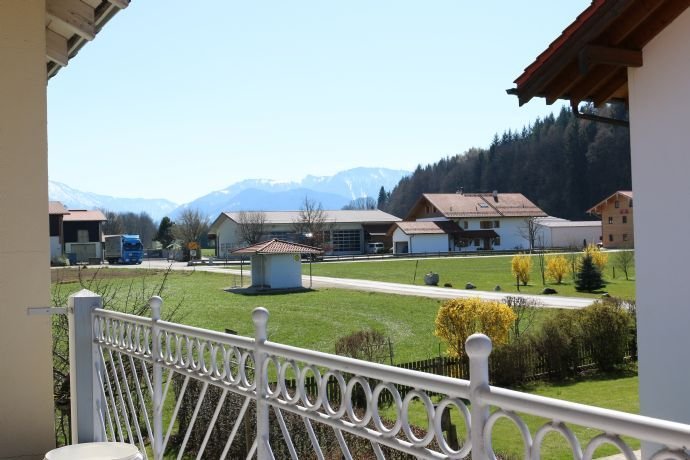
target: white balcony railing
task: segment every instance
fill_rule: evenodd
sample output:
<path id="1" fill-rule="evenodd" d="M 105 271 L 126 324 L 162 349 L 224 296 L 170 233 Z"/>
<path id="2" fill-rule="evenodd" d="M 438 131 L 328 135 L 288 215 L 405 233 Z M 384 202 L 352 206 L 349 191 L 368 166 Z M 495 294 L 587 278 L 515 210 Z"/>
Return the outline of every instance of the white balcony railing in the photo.
<path id="1" fill-rule="evenodd" d="M 260 307 L 253 312 L 255 339 L 229 335 L 160 320 L 161 298 L 153 297 L 150 302 L 152 318 L 146 318 L 100 309 L 100 297 L 83 292 L 70 299 L 70 318 L 72 370 L 72 430 L 74 442 L 111 440 L 134 443 L 147 457 L 206 458 L 402 458 L 406 454 L 419 458 L 496 458 L 491 444 L 495 422 L 504 418 L 514 423 L 522 438 L 524 458 L 540 459 L 544 437 L 553 431 L 561 434 L 574 459 L 590 459 L 601 444 L 612 444 L 628 459 L 636 458 L 622 436 L 634 437 L 652 446 L 653 458 L 687 459 L 690 445 L 690 425 L 682 424 L 526 394 L 489 386 L 488 361 L 492 343 L 483 335 L 475 334 L 465 344 L 470 361 L 470 381 L 460 380 L 301 349 L 267 341 L 268 312 Z M 569 426 L 583 425 L 601 432 L 583 446 Z M 464 428 L 459 441 L 449 431 L 447 416 L 450 409 L 463 419 L 455 422 Z M 532 434 L 520 414 L 530 414 L 549 419 Z M 409 419 L 417 413 L 417 424 Z"/>

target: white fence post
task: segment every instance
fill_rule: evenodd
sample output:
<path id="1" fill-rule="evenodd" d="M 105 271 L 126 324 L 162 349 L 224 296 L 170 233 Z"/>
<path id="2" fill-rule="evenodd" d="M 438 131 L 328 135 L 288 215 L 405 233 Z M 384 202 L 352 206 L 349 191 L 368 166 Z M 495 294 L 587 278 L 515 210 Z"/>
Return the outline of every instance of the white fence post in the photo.
<path id="1" fill-rule="evenodd" d="M 471 427 L 470 429 L 472 450 L 471 451 L 473 460 L 483 460 L 488 459 L 487 451 L 487 447 L 484 443 L 483 435 L 486 422 L 489 416 L 489 407 L 481 401 L 481 392 L 489 388 L 489 373 L 488 358 L 492 349 L 492 344 L 490 339 L 486 335 L 480 334 L 473 334 L 467 340 L 465 344 L 466 352 L 469 358 L 470 368 L 469 372 L 470 376 Z"/>
<path id="2" fill-rule="evenodd" d="M 160 329 L 158 325 L 161 315 L 162 299 L 158 296 L 154 296 L 149 300 L 149 304 L 151 311 L 152 324 L 151 331 L 151 348 L 153 383 L 153 443 L 152 447 L 154 460 L 159 460 L 163 458 L 163 433 L 162 414 L 163 410 L 162 391 L 162 386 L 161 345 Z"/>
<path id="3" fill-rule="evenodd" d="M 84 289 L 68 297 L 68 308 L 69 346 L 70 372 L 71 426 L 72 444 L 88 442 L 103 441 L 104 437 L 98 413 L 103 410 L 102 392 L 98 377 L 101 368 L 98 347 L 94 342 L 92 313 L 95 308 L 102 308 L 102 297 L 92 292 Z"/>
<path id="4" fill-rule="evenodd" d="M 257 456 L 257 460 L 264 460 L 270 458 L 269 435 L 269 408 L 266 401 L 267 397 L 267 376 L 265 364 L 266 357 L 262 347 L 267 338 L 267 324 L 269 313 L 265 308 L 260 307 L 253 310 L 252 317 L 255 327 L 255 336 L 254 359 L 255 373 L 256 395 L 256 412 L 257 428 L 256 426 Z"/>

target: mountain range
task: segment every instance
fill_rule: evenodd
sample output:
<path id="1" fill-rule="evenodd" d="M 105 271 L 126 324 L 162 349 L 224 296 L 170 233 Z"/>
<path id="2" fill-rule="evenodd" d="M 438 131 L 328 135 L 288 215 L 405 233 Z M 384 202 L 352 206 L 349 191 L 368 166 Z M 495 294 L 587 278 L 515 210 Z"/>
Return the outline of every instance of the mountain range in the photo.
<path id="1" fill-rule="evenodd" d="M 248 179 L 233 184 L 221 190 L 210 192 L 182 206 L 165 199 L 153 199 L 121 198 L 80 191 L 62 183 L 49 181 L 49 195 L 51 200 L 62 202 L 69 209 L 91 209 L 100 208 L 118 212 L 147 212 L 155 221 L 167 215 L 173 219 L 184 209 L 196 209 L 213 219 L 222 211 L 253 210 L 277 211 L 290 210 L 298 210 L 306 197 L 321 204 L 324 209 L 340 209 L 354 199 L 368 196 L 376 199 L 382 185 L 388 192 L 397 185 L 401 178 L 409 175 L 410 171 L 360 167 L 340 172 L 331 176 L 315 176 L 309 175 L 299 181 L 276 181 L 265 179 Z"/>

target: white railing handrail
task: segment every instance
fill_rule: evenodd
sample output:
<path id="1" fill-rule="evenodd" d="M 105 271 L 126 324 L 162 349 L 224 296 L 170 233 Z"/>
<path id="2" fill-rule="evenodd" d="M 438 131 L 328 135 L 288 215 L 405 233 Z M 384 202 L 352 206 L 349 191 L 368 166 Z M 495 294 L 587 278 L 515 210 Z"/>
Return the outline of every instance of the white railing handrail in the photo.
<path id="1" fill-rule="evenodd" d="M 107 420 L 111 432 L 113 419 L 118 426 L 125 412 L 136 409 L 126 379 L 111 386 L 108 379 L 124 377 L 123 355 L 128 357 L 131 371 L 137 372 L 134 359 L 141 361 L 141 376 L 134 375 L 139 402 L 143 404 L 142 389 L 147 388 L 154 404 L 151 440 L 155 460 L 162 458 L 170 432 L 163 439 L 162 416 L 164 402 L 173 374 L 183 376 L 182 395 L 190 378 L 204 383 L 189 430 L 193 428 L 197 411 L 209 384 L 246 398 L 239 418 L 244 416 L 249 400 L 256 404 L 256 435 L 250 454 L 262 460 L 272 456 L 268 413 L 274 410 L 283 431 L 282 411 L 300 416 L 313 439 L 312 422 L 330 426 L 342 440 L 341 431 L 369 440 L 378 457 L 382 456 L 379 446 L 386 446 L 424 458 L 460 458 L 470 451 L 475 459 L 495 459 L 491 444 L 493 426 L 500 417 L 510 418 L 522 433 L 526 457 L 538 458 L 545 432 L 560 431 L 569 443 L 575 459 L 589 459 L 600 444 L 614 444 L 630 459 L 633 453 L 620 437 L 629 436 L 668 447 L 656 453 L 682 459 L 690 445 L 690 425 L 489 386 L 488 359 L 492 346 L 488 337 L 475 333 L 465 344 L 469 362 L 470 380 L 457 379 L 300 348 L 267 340 L 268 312 L 262 308 L 254 310 L 255 338 L 238 336 L 160 320 L 161 298 L 151 298 L 152 317 L 148 318 L 98 308 L 100 298 L 94 294 L 81 292 L 79 299 L 70 300 L 81 313 L 73 328 L 84 328 L 91 316 L 93 352 L 85 353 L 74 366 L 89 366 L 103 391 L 92 395 L 93 401 L 82 401 L 82 395 L 73 396 L 72 404 L 81 405 L 79 412 L 73 406 L 73 414 L 84 414 L 83 407 L 93 407 L 94 413 L 81 430 L 99 423 L 104 437 L 109 403 L 121 405 L 122 412 Z M 455 405 L 468 428 L 466 441 L 460 450 L 454 451 L 444 444 L 441 418 L 443 410 Z M 427 436 L 419 440 L 412 434 L 407 412 L 415 397 L 426 409 L 429 424 Z M 391 394 L 397 414 L 396 429 L 383 427 L 378 410 L 378 398 L 383 390 Z M 565 423 L 590 427 L 603 432 L 583 449 Z M 350 401 L 354 385 L 360 385 L 366 401 L 363 419 L 359 420 Z M 518 413 L 525 413 L 549 419 L 533 437 Z M 333 409 L 327 397 L 331 391 L 329 377 L 335 378 L 340 396 L 340 409 Z M 310 371 L 317 389 L 316 394 L 306 391 L 305 380 Z M 267 381 L 271 365 L 277 372 L 276 383 Z M 437 409 L 426 392 L 440 395 Z M 288 376 L 293 374 L 297 385 L 289 390 Z M 439 449 L 428 444 L 433 438 L 440 442 Z M 169 370 L 166 384 L 162 374 L 162 369 Z M 181 395 L 173 415 L 174 420 L 181 400 Z M 499 409 L 490 414 L 490 406 Z M 140 445 L 143 436 L 137 431 Z M 76 313 L 70 310 L 72 322 Z M 219 405 L 213 418 L 218 417 Z M 106 358 L 110 366 L 108 375 Z"/>
<path id="2" fill-rule="evenodd" d="M 509 410 L 523 412 L 542 417 L 594 428 L 607 432 L 614 432 L 618 434 L 643 439 L 653 439 L 657 442 L 676 448 L 690 448 L 690 425 L 609 409 L 561 400 L 492 386 L 481 390 L 478 395 L 484 404 L 494 405 Z"/>
<path id="3" fill-rule="evenodd" d="M 261 346 L 262 350 L 274 355 L 278 355 L 290 359 L 307 362 L 317 365 L 337 369 L 344 372 L 387 381 L 393 381 L 397 384 L 401 384 L 415 388 L 422 388 L 434 392 L 450 394 L 454 396 L 469 397 L 469 381 L 460 379 L 430 374 L 424 372 L 340 356 L 267 341 Z M 429 376 L 434 375 L 432 380 Z"/>

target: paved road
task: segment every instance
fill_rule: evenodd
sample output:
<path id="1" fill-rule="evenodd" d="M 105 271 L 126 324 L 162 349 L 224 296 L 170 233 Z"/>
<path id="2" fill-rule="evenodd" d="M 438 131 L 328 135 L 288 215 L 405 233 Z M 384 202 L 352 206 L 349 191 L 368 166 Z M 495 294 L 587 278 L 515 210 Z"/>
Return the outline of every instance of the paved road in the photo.
<path id="1" fill-rule="evenodd" d="M 312 287 L 328 287 L 385 293 L 441 299 L 476 297 L 488 300 L 501 300 L 508 295 L 524 297 L 539 303 L 542 307 L 565 308 L 579 309 L 591 305 L 592 299 L 574 297 L 525 295 L 510 293 L 489 291 L 467 290 L 439 287 L 354 279 L 336 278 L 317 276 L 312 276 Z M 190 266 L 182 262 L 168 262 L 164 260 L 146 260 L 140 265 L 118 267 L 166 269 L 171 266 L 173 270 L 195 271 L 193 270 L 239 275 L 241 271 L 235 267 L 199 265 Z M 309 286 L 310 281 L 309 276 L 303 276 L 303 286 Z M 244 272 L 245 276 L 249 276 L 248 266 Z"/>

